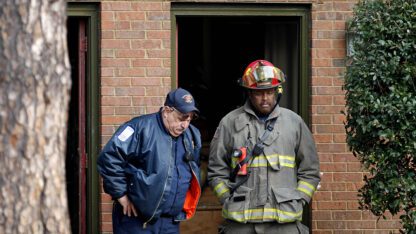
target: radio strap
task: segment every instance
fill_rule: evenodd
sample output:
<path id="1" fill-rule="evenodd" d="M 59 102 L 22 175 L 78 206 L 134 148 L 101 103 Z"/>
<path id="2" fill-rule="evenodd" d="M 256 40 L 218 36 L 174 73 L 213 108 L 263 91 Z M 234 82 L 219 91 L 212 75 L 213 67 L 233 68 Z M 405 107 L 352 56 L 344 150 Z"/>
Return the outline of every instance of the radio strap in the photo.
<path id="1" fill-rule="evenodd" d="M 255 145 L 253 149 L 248 152 L 246 158 L 238 163 L 232 172 L 230 176 L 230 181 L 234 183 L 237 176 L 238 171 L 240 170 L 242 166 L 249 162 L 253 155 L 253 158 L 263 153 L 263 148 L 264 148 L 263 144 L 265 140 L 269 137 L 270 133 L 273 131 L 275 123 L 277 119 L 278 118 L 274 118 L 268 123 L 265 131 L 261 137 L 260 137 L 258 142 Z M 250 170 L 245 179 L 236 184 L 231 190 L 231 193 L 238 187 L 247 180 L 250 174 Z"/>

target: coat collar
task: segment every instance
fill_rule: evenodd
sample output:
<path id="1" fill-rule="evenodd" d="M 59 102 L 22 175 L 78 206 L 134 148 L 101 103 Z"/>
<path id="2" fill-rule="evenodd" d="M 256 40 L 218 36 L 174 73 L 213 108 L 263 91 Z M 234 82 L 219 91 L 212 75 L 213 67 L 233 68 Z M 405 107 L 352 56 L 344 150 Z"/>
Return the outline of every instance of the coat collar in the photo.
<path id="1" fill-rule="evenodd" d="M 247 99 L 243 107 L 242 106 L 243 111 L 235 120 L 235 130 L 238 132 L 242 130 L 247 124 L 249 124 L 250 119 L 253 118 L 258 119 L 258 118 L 253 109 L 253 108 L 248 99 Z M 277 118 L 280 116 L 281 110 L 278 104 L 273 110 L 268 117 L 267 121 L 271 119 Z"/>

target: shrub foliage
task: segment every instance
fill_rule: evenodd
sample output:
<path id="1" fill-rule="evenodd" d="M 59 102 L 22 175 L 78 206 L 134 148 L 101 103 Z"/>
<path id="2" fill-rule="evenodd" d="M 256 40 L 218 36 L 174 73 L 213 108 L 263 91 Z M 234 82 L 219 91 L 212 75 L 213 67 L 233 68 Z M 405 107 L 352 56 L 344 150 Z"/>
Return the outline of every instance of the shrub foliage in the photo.
<path id="1" fill-rule="evenodd" d="M 349 59 L 351 63 L 347 68 L 344 86 L 346 93 L 346 118 L 345 127 L 347 135 L 347 142 L 350 149 L 368 171 L 364 185 L 359 191 L 361 209 L 369 210 L 374 214 L 382 218 L 387 210 L 394 215 L 399 213 L 403 226 L 402 232 L 411 233 L 416 233 L 416 167 L 415 163 L 416 139 L 416 0 L 365 0 L 357 3 L 352 20 L 349 23 L 349 30 L 355 32 L 355 38 L 353 44 L 353 52 Z"/>

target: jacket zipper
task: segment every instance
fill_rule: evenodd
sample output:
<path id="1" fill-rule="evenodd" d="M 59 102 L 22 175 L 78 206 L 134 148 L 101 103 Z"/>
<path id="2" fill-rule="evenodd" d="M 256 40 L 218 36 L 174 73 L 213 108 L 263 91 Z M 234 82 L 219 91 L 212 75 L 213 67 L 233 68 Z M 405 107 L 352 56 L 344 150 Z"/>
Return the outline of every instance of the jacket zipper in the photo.
<path id="1" fill-rule="evenodd" d="M 161 201 L 163 198 L 164 193 L 166 189 L 168 177 L 169 176 L 170 168 L 171 167 L 169 166 L 167 176 L 165 180 L 163 191 L 158 203 L 151 217 L 147 221 L 143 223 L 143 229 L 146 229 L 147 225 L 147 223 L 151 221 L 153 218 L 157 210 L 160 205 Z M 173 155 L 171 154 L 170 161 L 169 160 L 169 164 L 170 166 L 171 164 L 172 160 L 173 156 L 172 158 Z M 171 150 L 172 150 L 172 140 L 170 139 Z M 172 151 L 171 151 L 171 153 L 174 153 Z"/>

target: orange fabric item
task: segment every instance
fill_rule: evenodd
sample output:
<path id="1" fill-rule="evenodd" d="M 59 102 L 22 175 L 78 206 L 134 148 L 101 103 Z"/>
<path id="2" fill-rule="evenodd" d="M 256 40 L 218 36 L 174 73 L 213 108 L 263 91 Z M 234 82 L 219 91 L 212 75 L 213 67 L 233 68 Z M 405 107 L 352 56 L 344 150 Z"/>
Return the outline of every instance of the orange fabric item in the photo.
<path id="1" fill-rule="evenodd" d="M 192 178 L 191 182 L 190 187 L 187 192 L 184 204 L 183 209 L 186 214 L 186 219 L 189 219 L 194 216 L 198 203 L 199 199 L 201 195 L 201 188 L 197 179 L 194 173 L 192 173 Z"/>

